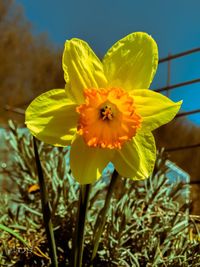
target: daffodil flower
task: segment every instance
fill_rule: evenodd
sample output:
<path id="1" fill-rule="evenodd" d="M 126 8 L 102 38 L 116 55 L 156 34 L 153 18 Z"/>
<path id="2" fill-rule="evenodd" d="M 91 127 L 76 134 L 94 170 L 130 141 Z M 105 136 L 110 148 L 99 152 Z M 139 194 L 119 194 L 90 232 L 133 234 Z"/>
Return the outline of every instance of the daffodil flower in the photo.
<path id="1" fill-rule="evenodd" d="M 156 153 L 155 141 L 151 131 L 172 120 L 179 110 L 182 102 L 175 103 L 163 95 L 148 89 L 156 72 L 158 61 L 158 52 L 156 42 L 147 33 L 137 32 L 128 35 L 114 44 L 105 55 L 101 62 L 86 42 L 76 38 L 66 41 L 62 62 L 66 84 L 65 89 L 57 89 L 51 90 L 37 97 L 29 106 L 26 111 L 26 124 L 32 134 L 37 138 L 49 144 L 56 146 L 71 146 L 70 155 L 70 166 L 74 177 L 81 184 L 89 184 L 100 178 L 102 172 L 109 162 L 113 163 L 117 171 L 121 176 L 136 179 L 145 179 L 151 174 L 155 163 Z"/>

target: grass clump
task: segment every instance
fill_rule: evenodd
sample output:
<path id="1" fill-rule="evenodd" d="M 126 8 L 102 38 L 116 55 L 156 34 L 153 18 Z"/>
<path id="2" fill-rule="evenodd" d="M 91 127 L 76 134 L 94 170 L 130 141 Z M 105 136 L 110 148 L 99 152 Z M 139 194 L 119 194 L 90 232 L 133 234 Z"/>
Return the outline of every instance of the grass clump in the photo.
<path id="1" fill-rule="evenodd" d="M 189 215 L 187 202 L 180 200 L 180 195 L 184 196 L 184 191 L 188 185 L 183 185 L 178 179 L 170 184 L 166 176 L 168 170 L 166 166 L 164 153 L 160 153 L 157 158 L 156 167 L 152 176 L 146 181 L 133 181 L 122 178 L 116 184 L 106 220 L 97 255 L 93 262 L 90 262 L 93 246 L 93 238 L 97 225 L 97 220 L 103 206 L 111 175 L 109 168 L 103 178 L 96 183 L 92 189 L 86 225 L 85 246 L 83 258 L 83 266 L 134 266 L 138 267 L 153 266 L 171 266 L 192 267 L 199 266 L 200 258 L 200 243 L 194 234 L 199 235 L 197 225 L 194 218 Z M 26 132 L 22 133 L 11 121 L 7 137 L 10 158 L 6 169 L 3 169 L 4 181 L 10 181 L 6 192 L 2 192 L 0 207 L 0 266 L 50 266 L 49 252 L 42 218 L 40 197 L 32 141 L 32 137 Z M 79 185 L 72 178 L 69 166 L 69 148 L 55 148 L 38 142 L 41 161 L 49 196 L 57 250 L 59 266 L 68 266 L 72 253 L 72 236 L 75 228 Z"/>

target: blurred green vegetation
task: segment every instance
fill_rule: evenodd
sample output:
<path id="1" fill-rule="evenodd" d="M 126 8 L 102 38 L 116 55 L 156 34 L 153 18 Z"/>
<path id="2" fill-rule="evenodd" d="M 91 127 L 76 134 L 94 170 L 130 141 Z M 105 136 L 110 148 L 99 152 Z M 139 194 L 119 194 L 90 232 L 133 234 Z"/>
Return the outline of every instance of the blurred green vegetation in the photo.
<path id="1" fill-rule="evenodd" d="M 190 216 L 188 212 L 189 205 L 184 199 L 180 202 L 180 196 L 188 185 L 184 185 L 178 179 L 172 184 L 168 183 L 166 175 L 167 171 L 165 154 L 161 153 L 158 156 L 154 172 L 150 179 L 143 181 L 133 181 L 123 178 L 119 180 L 114 191 L 99 248 L 97 256 L 93 262 L 93 266 L 145 266 L 179 266 L 192 267 L 199 266 L 200 256 L 200 244 L 198 240 L 199 232 L 198 225 L 199 217 Z M 9 148 L 12 153 L 12 160 L 10 165 L 6 170 L 8 180 L 4 180 L 4 186 L 8 190 L 1 193 L 0 206 L 0 266 L 49 266 L 49 253 L 42 219 L 41 206 L 32 141 L 32 137 L 27 133 L 21 133 L 11 121 L 7 139 Z M 75 225 L 79 185 L 72 179 L 68 162 L 69 158 L 69 148 L 53 148 L 38 141 L 38 149 L 40 156 L 51 205 L 53 224 L 60 266 L 68 266 L 72 247 L 72 236 Z M 94 186 L 91 193 L 86 228 L 85 247 L 83 261 L 85 266 L 90 266 L 89 261 L 92 253 L 93 235 L 96 225 L 96 221 L 103 206 L 111 174 L 108 170 L 104 178 L 98 181 Z"/>

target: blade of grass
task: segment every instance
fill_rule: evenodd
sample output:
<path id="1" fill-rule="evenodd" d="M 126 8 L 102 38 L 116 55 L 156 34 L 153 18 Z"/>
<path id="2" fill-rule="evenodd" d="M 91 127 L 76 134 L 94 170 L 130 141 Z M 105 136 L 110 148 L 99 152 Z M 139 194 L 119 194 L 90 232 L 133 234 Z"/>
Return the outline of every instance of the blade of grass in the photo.
<path id="1" fill-rule="evenodd" d="M 47 237 L 50 252 L 50 256 L 52 263 L 52 267 L 58 267 L 57 257 L 56 246 L 54 236 L 53 227 L 51 219 L 51 213 L 50 208 L 47 191 L 45 181 L 43 175 L 42 167 L 41 164 L 38 151 L 35 137 L 33 137 L 33 141 L 35 157 L 36 164 L 37 168 L 40 191 L 42 207 L 43 219 Z"/>
<path id="2" fill-rule="evenodd" d="M 23 244 L 29 248 L 30 248 L 30 246 L 26 240 L 25 242 L 25 238 L 24 240 L 20 235 L 10 228 L 2 224 L 0 224 L 0 229 L 7 232 L 16 238 Z"/>

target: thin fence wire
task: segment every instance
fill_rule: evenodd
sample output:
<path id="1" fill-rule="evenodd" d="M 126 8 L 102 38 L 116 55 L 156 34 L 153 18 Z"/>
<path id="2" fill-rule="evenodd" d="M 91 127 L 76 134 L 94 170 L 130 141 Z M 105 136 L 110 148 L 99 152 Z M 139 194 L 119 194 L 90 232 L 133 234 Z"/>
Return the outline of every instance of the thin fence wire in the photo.
<path id="1" fill-rule="evenodd" d="M 167 85 L 167 86 L 156 89 L 153 91 L 160 92 L 161 92 L 174 89 L 185 86 L 196 83 L 200 83 L 200 78 L 196 78 L 198 79 L 195 79 L 187 81 L 184 82 L 171 85 Z"/>
<path id="2" fill-rule="evenodd" d="M 171 148 L 166 148 L 165 151 L 168 152 L 173 152 L 183 150 L 195 148 L 200 147 L 200 143 L 198 143 L 196 144 L 184 146 L 180 146 Z"/>
<path id="3" fill-rule="evenodd" d="M 177 118 L 189 115 L 195 114 L 200 112 L 200 109 L 196 109 L 194 110 L 193 110 L 185 112 L 181 112 L 176 115 L 175 118 Z"/>
<path id="4" fill-rule="evenodd" d="M 193 53 L 200 52 L 200 47 L 196 48 L 189 50 L 179 53 L 172 55 L 168 55 L 168 57 L 162 58 L 159 60 L 159 63 L 163 63 L 170 60 L 174 60 L 174 59 L 188 55 Z"/>

